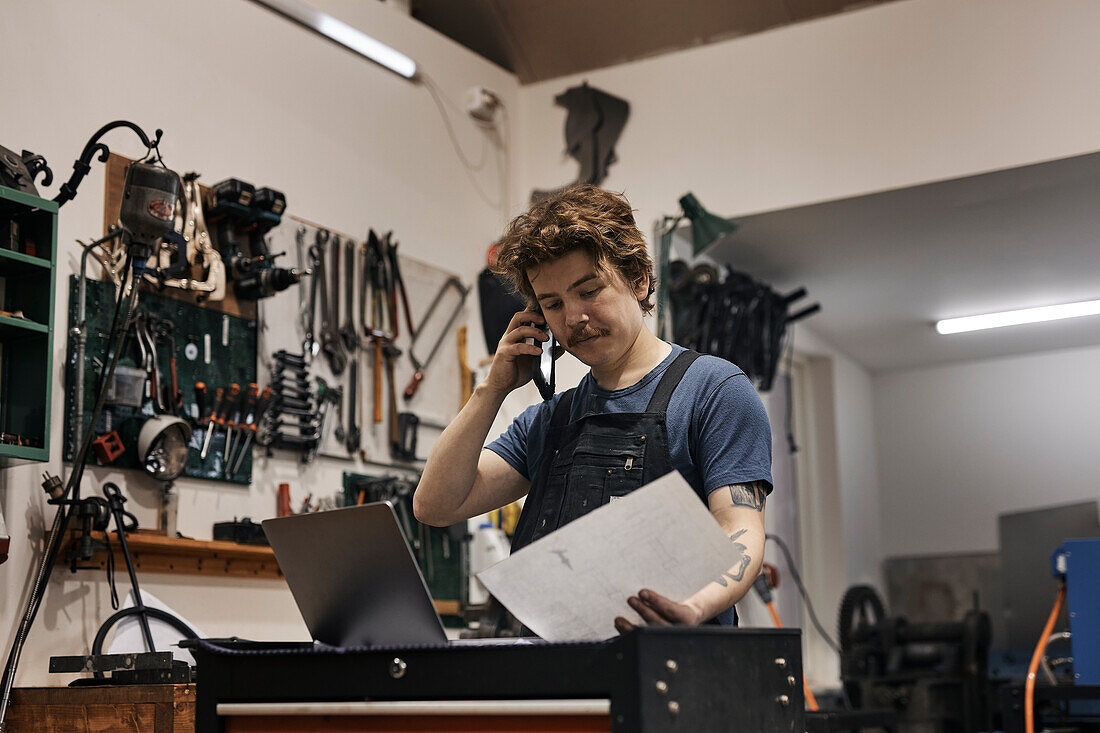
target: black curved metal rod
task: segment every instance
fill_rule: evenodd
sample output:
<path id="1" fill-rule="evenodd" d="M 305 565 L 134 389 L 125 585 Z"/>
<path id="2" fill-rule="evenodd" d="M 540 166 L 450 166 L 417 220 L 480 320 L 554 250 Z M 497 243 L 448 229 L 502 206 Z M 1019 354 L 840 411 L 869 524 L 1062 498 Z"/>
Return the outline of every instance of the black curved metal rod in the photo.
<path id="1" fill-rule="evenodd" d="M 92 645 L 91 653 L 94 657 L 102 654 L 102 650 L 107 634 L 111 628 L 126 617 L 140 614 L 139 618 L 151 618 L 165 623 L 173 627 L 188 639 L 199 639 L 198 634 L 182 620 L 170 613 L 154 607 L 147 607 L 139 608 L 132 606 L 121 609 L 110 617 L 100 626 Z M 97 679 L 104 679 L 103 671 L 95 670 L 92 676 Z"/>
<path id="2" fill-rule="evenodd" d="M 117 534 L 131 583 L 131 587 L 134 598 L 134 606 L 145 642 L 150 652 L 156 651 L 148 620 L 147 609 L 144 604 L 141 595 L 136 574 L 126 538 L 127 531 L 123 519 L 123 511 L 122 507 L 125 500 L 116 484 L 109 482 L 103 486 L 103 492 L 107 498 L 110 509 L 115 521 Z"/>
<path id="3" fill-rule="evenodd" d="M 159 145 L 163 132 L 158 128 L 152 141 L 142 129 L 134 123 L 124 120 L 116 120 L 101 127 L 89 140 L 85 146 L 80 157 L 73 164 L 73 173 L 68 181 L 62 184 L 59 192 L 53 199 L 60 207 L 74 198 L 78 188 L 83 179 L 91 170 L 91 163 L 93 158 L 98 152 L 100 162 L 106 162 L 110 153 L 109 148 L 98 140 L 108 132 L 121 127 L 129 128 L 136 133 L 147 150 L 146 158 L 150 151 L 156 150 L 159 158 Z"/>

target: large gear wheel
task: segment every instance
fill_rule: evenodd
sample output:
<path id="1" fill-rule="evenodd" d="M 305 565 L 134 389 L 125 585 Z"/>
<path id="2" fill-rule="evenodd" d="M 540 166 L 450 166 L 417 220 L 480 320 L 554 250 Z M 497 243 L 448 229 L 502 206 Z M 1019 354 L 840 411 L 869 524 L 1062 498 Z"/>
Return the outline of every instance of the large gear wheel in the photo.
<path id="1" fill-rule="evenodd" d="M 865 655 L 854 641 L 854 632 L 860 627 L 877 625 L 886 618 L 885 606 L 877 592 L 871 585 L 856 585 L 849 588 L 842 598 L 838 615 L 838 641 L 840 649 L 841 675 L 846 693 L 852 705 L 857 708 L 861 707 L 860 685 L 854 679 L 866 673 Z"/>
<path id="2" fill-rule="evenodd" d="M 851 651 L 853 634 L 854 630 L 860 626 L 867 625 L 873 626 L 885 619 L 886 615 L 884 604 L 877 592 L 871 585 L 856 585 L 849 588 L 843 596 L 838 616 L 838 640 L 842 654 L 846 654 Z"/>

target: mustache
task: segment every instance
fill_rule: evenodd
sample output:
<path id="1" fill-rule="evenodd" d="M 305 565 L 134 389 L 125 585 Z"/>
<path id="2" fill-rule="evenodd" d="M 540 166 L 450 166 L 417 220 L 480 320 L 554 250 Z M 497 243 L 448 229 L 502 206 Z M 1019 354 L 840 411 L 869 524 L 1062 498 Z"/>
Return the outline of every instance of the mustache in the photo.
<path id="1" fill-rule="evenodd" d="M 610 334 L 609 330 L 601 328 L 594 328 L 586 326 L 580 330 L 570 334 L 566 344 L 571 348 L 583 341 L 598 336 L 606 336 Z"/>

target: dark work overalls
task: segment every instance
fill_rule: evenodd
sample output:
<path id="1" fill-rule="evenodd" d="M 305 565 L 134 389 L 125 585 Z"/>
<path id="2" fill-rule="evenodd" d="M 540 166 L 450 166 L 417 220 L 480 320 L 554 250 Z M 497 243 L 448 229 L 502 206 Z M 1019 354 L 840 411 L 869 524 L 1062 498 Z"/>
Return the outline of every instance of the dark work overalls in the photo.
<path id="1" fill-rule="evenodd" d="M 513 536 L 513 552 L 579 517 L 672 471 L 666 424 L 666 413 L 671 396 L 688 368 L 700 354 L 687 350 L 678 356 L 663 374 L 645 412 L 598 414 L 588 412 L 575 422 L 568 422 L 575 388 L 564 393 L 556 406 L 547 432 L 543 456 Z"/>
<path id="2" fill-rule="evenodd" d="M 575 388 L 564 393 L 556 406 L 547 432 L 542 459 L 513 536 L 512 548 L 514 552 L 573 520 L 666 474 L 673 470 L 666 426 L 666 414 L 671 396 L 690 365 L 700 354 L 689 350 L 680 354 L 663 374 L 644 412 L 599 414 L 587 412 L 575 423 L 568 422 Z M 494 600 L 498 615 L 503 619 L 504 609 Z M 520 635 L 532 635 L 524 626 Z"/>

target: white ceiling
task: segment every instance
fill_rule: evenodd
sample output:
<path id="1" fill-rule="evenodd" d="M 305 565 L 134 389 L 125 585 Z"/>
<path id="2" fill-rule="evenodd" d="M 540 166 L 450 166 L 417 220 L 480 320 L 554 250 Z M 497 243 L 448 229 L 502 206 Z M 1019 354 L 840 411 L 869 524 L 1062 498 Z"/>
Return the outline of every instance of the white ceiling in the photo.
<path id="1" fill-rule="evenodd" d="M 782 293 L 805 285 L 810 296 L 792 306 L 792 310 L 817 300 L 823 310 L 806 321 L 816 332 L 873 372 L 1100 344 L 1100 316 L 945 336 L 935 333 L 932 323 L 942 318 L 1100 298 L 1100 152 L 943 182 L 737 218 L 740 230 L 713 250 L 714 257 L 765 281 Z"/>

